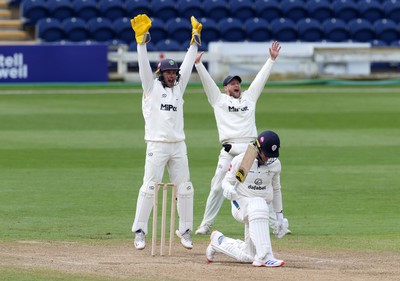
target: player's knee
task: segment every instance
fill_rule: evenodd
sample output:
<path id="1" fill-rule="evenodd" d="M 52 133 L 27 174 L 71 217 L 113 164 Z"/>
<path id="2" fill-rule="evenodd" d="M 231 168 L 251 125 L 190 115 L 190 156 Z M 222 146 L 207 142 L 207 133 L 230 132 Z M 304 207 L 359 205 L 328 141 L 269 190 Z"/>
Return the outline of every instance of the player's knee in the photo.
<path id="1" fill-rule="evenodd" d="M 264 219 L 268 220 L 269 216 L 269 210 L 268 206 L 266 202 L 263 198 L 259 197 L 254 197 L 248 204 L 248 210 L 247 208 L 248 214 L 248 220 L 251 221 L 257 219 Z"/>
<path id="2" fill-rule="evenodd" d="M 189 197 L 193 196 L 194 192 L 193 184 L 190 182 L 184 182 L 178 185 L 178 195 L 181 196 Z"/>
<path id="3" fill-rule="evenodd" d="M 150 196 L 154 196 L 156 185 L 157 187 L 157 183 L 155 182 L 150 181 L 148 182 L 144 182 L 140 189 L 140 193 L 141 192 L 145 194 Z"/>

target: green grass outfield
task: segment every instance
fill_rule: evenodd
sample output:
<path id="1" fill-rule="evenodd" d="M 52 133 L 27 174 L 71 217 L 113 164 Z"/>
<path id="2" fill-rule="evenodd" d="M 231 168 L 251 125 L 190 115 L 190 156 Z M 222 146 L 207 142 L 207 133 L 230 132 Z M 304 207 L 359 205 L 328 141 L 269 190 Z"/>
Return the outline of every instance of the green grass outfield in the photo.
<path id="1" fill-rule="evenodd" d="M 48 240 L 79 241 L 86 243 L 109 241 L 113 243 L 132 239 L 131 229 L 137 195 L 142 182 L 145 150 L 144 136 L 144 124 L 141 112 L 141 87 L 137 84 L 112 84 L 106 85 L 1 86 L 0 94 L 0 241 L 31 240 Z M 400 251 L 400 176 L 400 86 L 376 86 L 272 85 L 265 89 L 257 104 L 257 130 L 274 129 L 281 137 L 282 182 L 285 214 L 294 234 L 273 243 L 298 248 L 350 248 L 377 251 Z M 220 148 L 213 112 L 201 87 L 197 83 L 188 87 L 185 97 L 185 127 L 192 180 L 195 190 L 194 229 L 198 226 L 201 220 Z M 229 204 L 226 200 L 214 226 L 228 236 L 242 238 L 242 226 L 234 221 L 230 214 Z M 194 236 L 194 241 L 207 241 L 207 236 Z M 6 271 L 0 271 L 0 276 L 8 276 Z"/>

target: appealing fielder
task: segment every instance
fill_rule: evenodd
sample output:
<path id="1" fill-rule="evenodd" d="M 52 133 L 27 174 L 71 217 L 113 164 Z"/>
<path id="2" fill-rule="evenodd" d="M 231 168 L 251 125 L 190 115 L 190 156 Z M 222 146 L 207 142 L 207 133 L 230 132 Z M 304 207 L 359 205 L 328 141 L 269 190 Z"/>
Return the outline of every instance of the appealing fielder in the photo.
<path id="1" fill-rule="evenodd" d="M 136 233 L 134 243 L 136 249 L 145 249 L 145 236 L 148 232 L 148 221 L 153 206 L 154 190 L 156 185 L 162 181 L 165 168 L 167 166 L 171 182 L 177 185 L 177 207 L 179 218 L 179 228 L 176 233 L 185 248 L 190 249 L 194 246 L 190 235 L 193 225 L 193 197 L 194 189 L 190 179 L 187 152 L 185 141 L 183 109 L 183 95 L 191 74 L 198 48 L 202 26 L 194 17 L 191 18 L 192 30 L 192 36 L 189 48 L 180 68 L 173 59 L 164 59 L 159 62 L 156 72 L 158 76 L 154 79 L 147 53 L 146 43 L 150 41 L 149 30 L 151 26 L 151 20 L 146 14 L 140 14 L 130 21 L 135 34 L 137 45 L 139 72 L 143 90 L 142 109 L 145 122 L 145 140 L 147 144 L 143 182 L 138 195 L 135 217 L 131 231 Z"/>
<path id="2" fill-rule="evenodd" d="M 210 237 L 211 241 L 206 251 L 206 257 L 209 262 L 213 261 L 216 253 L 222 253 L 231 257 L 241 262 L 251 262 L 253 266 L 262 267 L 277 267 L 282 266 L 284 262 L 275 258 L 272 249 L 269 231 L 269 222 L 272 212 L 268 205 L 271 202 L 276 213 L 277 221 L 279 226 L 283 227 L 283 209 L 280 178 L 281 168 L 281 164 L 278 158 L 279 154 L 280 140 L 278 135 L 272 131 L 264 131 L 257 138 L 256 143 L 258 150 L 258 154 L 256 158 L 253 162 L 243 183 L 239 182 L 236 178 L 236 173 L 246 153 L 240 154 L 233 159 L 229 169 L 222 183 L 223 193 L 225 197 L 231 201 L 231 208 L 233 217 L 238 221 L 245 224 L 245 234 L 244 241 L 226 237 L 219 231 L 213 231 Z"/>
<path id="3" fill-rule="evenodd" d="M 222 145 L 215 174 L 211 182 L 211 189 L 207 200 L 202 222 L 196 232 L 196 234 L 206 234 L 210 231 L 219 210 L 223 204 L 224 198 L 221 184 L 224 177 L 233 157 L 245 151 L 250 142 L 254 142 L 257 136 L 256 122 L 255 117 L 256 103 L 268 79 L 272 67 L 279 54 L 281 47 L 278 42 L 273 42 L 269 50 L 270 57 L 263 66 L 256 76 L 254 80 L 246 91 L 241 92 L 241 78 L 238 76 L 227 76 L 223 82 L 225 93 L 222 93 L 207 71 L 205 67 L 201 62 L 202 52 L 197 55 L 195 62 L 195 66 L 201 79 L 206 94 L 209 102 L 213 108 L 219 135 L 219 140 Z M 271 227 L 279 238 L 283 237 L 289 230 L 278 232 L 275 215 L 271 212 Z"/>

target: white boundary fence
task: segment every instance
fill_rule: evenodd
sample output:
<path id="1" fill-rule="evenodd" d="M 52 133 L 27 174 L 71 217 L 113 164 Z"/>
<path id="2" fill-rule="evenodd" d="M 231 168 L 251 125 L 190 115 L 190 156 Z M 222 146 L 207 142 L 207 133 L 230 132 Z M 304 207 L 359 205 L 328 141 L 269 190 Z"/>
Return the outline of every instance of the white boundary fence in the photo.
<path id="1" fill-rule="evenodd" d="M 291 75 L 308 78 L 316 78 L 325 76 L 338 77 L 350 77 L 367 78 L 371 76 L 371 63 L 382 62 L 400 64 L 400 47 L 373 47 L 368 43 L 282 43 L 281 53 L 273 69 L 273 74 Z M 204 54 L 202 59 L 203 63 L 208 63 L 208 69 L 211 75 L 216 81 L 220 81 L 228 74 L 242 75 L 243 80 L 251 81 L 269 56 L 268 49 L 272 42 L 262 42 L 258 43 L 252 42 L 235 43 L 225 42 L 213 42 L 208 45 L 210 50 Z M 129 71 L 128 63 L 137 63 L 137 52 L 127 52 L 126 47 L 122 46 L 115 52 L 109 52 L 108 57 L 109 62 L 117 63 L 117 71 L 113 78 L 136 82 L 140 81 L 137 71 Z M 182 61 L 186 53 L 182 52 L 148 52 L 150 61 L 155 63 L 164 57 L 172 58 L 178 62 Z M 397 72 L 389 74 L 391 78 L 400 78 L 400 67 L 398 67 Z"/>

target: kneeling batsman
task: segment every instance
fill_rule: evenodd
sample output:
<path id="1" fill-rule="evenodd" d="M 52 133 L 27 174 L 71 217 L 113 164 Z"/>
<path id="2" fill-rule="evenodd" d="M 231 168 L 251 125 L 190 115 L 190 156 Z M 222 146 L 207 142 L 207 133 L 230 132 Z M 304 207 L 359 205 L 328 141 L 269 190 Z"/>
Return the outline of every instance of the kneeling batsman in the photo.
<path id="1" fill-rule="evenodd" d="M 272 249 L 269 228 L 270 209 L 268 204 L 272 204 L 277 216 L 278 224 L 277 231 L 282 230 L 286 235 L 288 224 L 282 213 L 283 207 L 280 181 L 281 163 L 278 158 L 279 154 L 280 140 L 278 135 L 272 131 L 264 131 L 258 136 L 255 147 L 251 144 L 246 152 L 238 155 L 232 161 L 229 169 L 222 183 L 222 187 L 224 191 L 224 196 L 231 201 L 232 215 L 238 221 L 245 224 L 245 234 L 244 241 L 227 237 L 218 231 L 213 231 L 210 237 L 211 242 L 207 248 L 206 254 L 209 262 L 212 262 L 216 253 L 222 253 L 231 257 L 241 262 L 248 262 L 257 267 L 278 267 L 283 265 L 284 261 L 275 258 Z"/>

